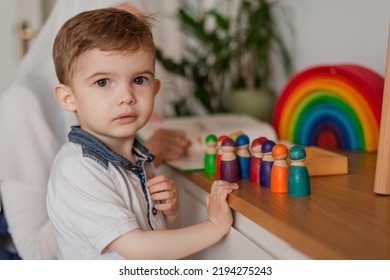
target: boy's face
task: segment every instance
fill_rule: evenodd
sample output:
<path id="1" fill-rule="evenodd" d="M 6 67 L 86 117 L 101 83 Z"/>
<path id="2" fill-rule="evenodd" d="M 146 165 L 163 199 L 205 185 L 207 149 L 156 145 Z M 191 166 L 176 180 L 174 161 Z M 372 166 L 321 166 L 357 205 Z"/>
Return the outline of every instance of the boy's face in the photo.
<path id="1" fill-rule="evenodd" d="M 116 143 L 117 139 L 126 139 L 133 138 L 136 132 L 147 123 L 153 111 L 154 99 L 160 87 L 159 81 L 154 78 L 155 58 L 152 52 L 140 50 L 130 54 L 122 54 L 93 50 L 80 57 L 69 88 L 65 86 L 70 92 L 67 102 L 71 103 L 70 107 L 64 108 L 70 111 L 75 111 L 82 129 L 88 132 L 104 142 L 109 146 Z"/>

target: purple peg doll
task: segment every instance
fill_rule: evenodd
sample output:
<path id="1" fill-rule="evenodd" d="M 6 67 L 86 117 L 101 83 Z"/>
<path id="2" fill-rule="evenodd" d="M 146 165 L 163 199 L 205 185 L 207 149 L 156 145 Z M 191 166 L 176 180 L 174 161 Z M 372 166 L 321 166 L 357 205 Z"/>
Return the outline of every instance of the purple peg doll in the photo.
<path id="1" fill-rule="evenodd" d="M 236 182 L 240 180 L 239 169 L 237 158 L 235 154 L 235 149 L 236 149 L 234 140 L 231 139 L 231 138 L 227 138 L 223 140 L 221 144 L 222 154 L 220 166 L 220 179 L 223 180 L 230 182 Z"/>
<path id="2" fill-rule="evenodd" d="M 260 186 L 265 187 L 270 187 L 270 177 L 271 171 L 274 161 L 273 157 L 272 156 L 272 149 L 275 145 L 275 142 L 271 140 L 268 140 L 262 144 L 262 150 L 263 156 L 262 161 L 260 167 Z"/>

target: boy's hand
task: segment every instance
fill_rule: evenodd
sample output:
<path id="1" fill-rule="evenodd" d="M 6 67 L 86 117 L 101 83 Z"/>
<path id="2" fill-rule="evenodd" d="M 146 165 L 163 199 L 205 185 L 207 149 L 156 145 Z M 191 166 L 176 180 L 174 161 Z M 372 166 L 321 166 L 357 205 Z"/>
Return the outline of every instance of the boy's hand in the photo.
<path id="1" fill-rule="evenodd" d="M 152 178 L 153 174 L 148 174 L 149 179 L 147 184 L 151 195 L 152 200 L 155 202 L 155 208 L 160 211 L 161 211 L 167 216 L 172 216 L 178 214 L 178 195 L 176 186 L 174 182 L 168 177 L 164 175 L 161 175 L 153 177 Z"/>
<path id="2" fill-rule="evenodd" d="M 208 209 L 208 218 L 212 223 L 218 227 L 224 235 L 228 233 L 233 222 L 232 214 L 229 206 L 227 202 L 227 198 L 228 194 L 235 190 L 239 188 L 237 184 L 219 180 L 220 181 L 214 181 L 211 187 L 210 194 L 207 196 L 206 201 Z"/>

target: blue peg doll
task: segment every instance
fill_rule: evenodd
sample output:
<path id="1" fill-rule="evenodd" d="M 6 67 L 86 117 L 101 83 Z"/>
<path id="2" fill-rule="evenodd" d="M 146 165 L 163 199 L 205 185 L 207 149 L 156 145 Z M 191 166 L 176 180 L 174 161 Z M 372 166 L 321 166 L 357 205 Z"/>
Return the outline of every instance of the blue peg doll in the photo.
<path id="1" fill-rule="evenodd" d="M 237 147 L 236 154 L 240 170 L 240 175 L 241 179 L 249 179 L 250 173 L 250 165 L 251 155 L 249 149 L 249 138 L 246 134 L 242 134 L 237 137 L 236 142 L 236 149 Z"/>

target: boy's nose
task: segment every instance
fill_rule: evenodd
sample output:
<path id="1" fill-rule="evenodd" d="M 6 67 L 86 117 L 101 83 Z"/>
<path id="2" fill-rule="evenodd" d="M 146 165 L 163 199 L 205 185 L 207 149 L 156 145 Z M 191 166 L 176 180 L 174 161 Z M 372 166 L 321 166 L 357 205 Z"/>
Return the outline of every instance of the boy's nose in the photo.
<path id="1" fill-rule="evenodd" d="M 128 104 L 134 104 L 136 103 L 136 99 L 131 88 L 126 88 L 121 91 L 121 94 L 118 100 L 118 104 L 123 104 L 121 103 Z"/>

